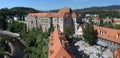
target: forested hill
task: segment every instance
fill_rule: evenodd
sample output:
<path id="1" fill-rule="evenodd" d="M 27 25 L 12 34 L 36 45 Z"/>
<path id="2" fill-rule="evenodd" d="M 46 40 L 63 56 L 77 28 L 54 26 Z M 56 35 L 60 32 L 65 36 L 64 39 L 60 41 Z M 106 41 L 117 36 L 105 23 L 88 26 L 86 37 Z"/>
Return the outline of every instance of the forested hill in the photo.
<path id="1" fill-rule="evenodd" d="M 33 12 L 40 12 L 40 11 L 33 8 L 25 7 L 14 7 L 10 9 L 12 11 L 16 13 L 20 13 L 27 14 Z"/>
<path id="2" fill-rule="evenodd" d="M 19 15 L 17 16 L 24 15 L 25 15 L 32 12 L 40 12 L 40 11 L 32 8 L 26 7 L 14 7 L 10 9 L 6 8 L 4 8 L 0 9 L 0 15 L 2 16 L 6 15 L 4 16 L 12 16 Z"/>
<path id="3" fill-rule="evenodd" d="M 106 17 L 113 17 L 111 18 L 115 17 L 120 18 L 120 13 L 119 15 L 120 11 L 120 5 L 110 5 L 112 6 L 107 6 L 97 7 L 93 7 L 81 9 L 76 9 L 72 11 L 74 12 L 78 12 L 84 15 L 83 16 L 83 18 L 85 14 L 97 14 L 101 17 L 105 18 Z"/>
<path id="4" fill-rule="evenodd" d="M 111 11 L 116 10 L 120 10 L 120 5 L 110 5 L 112 6 L 108 6 L 96 7 L 92 7 L 80 9 L 76 9 L 72 11 L 95 11 L 106 10 L 104 11 L 109 10 L 113 10 Z"/>
<path id="5" fill-rule="evenodd" d="M 84 18 L 85 14 L 97 14 L 101 17 L 107 17 L 105 16 L 110 17 L 119 17 L 120 19 L 120 13 L 119 15 L 120 11 L 120 5 L 110 5 L 112 6 L 107 6 L 97 7 L 93 7 L 81 9 L 76 9 L 72 11 L 74 12 L 78 12 L 83 15 Z M 37 12 L 42 12 L 44 11 L 37 10 L 33 8 L 25 7 L 14 7 L 10 9 L 6 8 L 4 8 L 0 9 L 0 16 L 16 16 L 16 15 L 20 17 L 20 18 L 27 15 L 29 13 L 30 13 L 34 12 L 32 13 Z M 56 12 L 59 10 L 57 9 L 55 10 L 49 10 L 49 12 Z"/>
<path id="6" fill-rule="evenodd" d="M 41 11 L 31 8 L 27 7 L 14 7 L 10 9 L 8 8 L 4 8 L 0 9 L 0 19 L 4 19 L 2 18 L 6 19 L 14 16 L 17 16 L 21 19 L 19 20 L 24 20 L 24 18 L 28 13 L 32 13 L 41 12 Z"/>

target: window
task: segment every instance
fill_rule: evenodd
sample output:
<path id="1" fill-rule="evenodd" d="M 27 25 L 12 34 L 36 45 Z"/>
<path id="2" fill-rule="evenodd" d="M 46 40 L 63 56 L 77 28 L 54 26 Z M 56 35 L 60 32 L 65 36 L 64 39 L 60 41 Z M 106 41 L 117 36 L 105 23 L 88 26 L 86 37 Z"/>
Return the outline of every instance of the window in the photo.
<path id="1" fill-rule="evenodd" d="M 117 33 L 116 35 L 116 39 L 118 39 L 120 35 L 120 33 Z"/>
<path id="2" fill-rule="evenodd" d="M 101 30 L 103 31 L 103 35 L 107 34 L 106 33 L 106 31 L 105 30 Z"/>
<path id="3" fill-rule="evenodd" d="M 31 24 L 33 24 L 33 21 L 31 21 Z"/>
<path id="4" fill-rule="evenodd" d="M 100 34 L 103 35 L 103 31 L 101 30 L 100 29 Z"/>
<path id="5" fill-rule="evenodd" d="M 104 30 L 99 30 L 100 35 L 105 35 L 106 33 L 106 31 Z"/>
<path id="6" fill-rule="evenodd" d="M 102 33 L 100 29 L 100 31 L 100 36 Z"/>

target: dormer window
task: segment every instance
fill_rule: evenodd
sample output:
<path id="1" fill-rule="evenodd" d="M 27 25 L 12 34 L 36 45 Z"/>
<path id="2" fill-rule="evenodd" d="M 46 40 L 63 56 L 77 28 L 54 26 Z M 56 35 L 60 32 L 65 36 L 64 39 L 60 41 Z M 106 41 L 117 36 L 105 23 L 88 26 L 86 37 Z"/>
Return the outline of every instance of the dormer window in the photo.
<path id="1" fill-rule="evenodd" d="M 104 30 L 99 30 L 100 35 L 105 35 L 106 33 L 106 31 Z"/>
<path id="2" fill-rule="evenodd" d="M 118 39 L 120 37 L 120 33 L 117 33 L 116 35 L 116 39 Z"/>
<path id="3" fill-rule="evenodd" d="M 51 56 L 54 52 L 54 50 L 50 50 L 50 54 Z"/>
<path id="4" fill-rule="evenodd" d="M 100 30 L 100 34 L 103 35 L 103 30 Z"/>
<path id="5" fill-rule="evenodd" d="M 107 34 L 106 33 L 105 29 L 104 31 L 103 29 L 103 35 Z"/>
<path id="6" fill-rule="evenodd" d="M 51 42 L 51 46 L 55 45 L 53 44 L 55 43 Z"/>
<path id="7" fill-rule="evenodd" d="M 100 36 L 101 34 L 101 30 L 99 30 Z"/>
<path id="8" fill-rule="evenodd" d="M 98 33 L 100 33 L 100 30 L 98 30 Z"/>

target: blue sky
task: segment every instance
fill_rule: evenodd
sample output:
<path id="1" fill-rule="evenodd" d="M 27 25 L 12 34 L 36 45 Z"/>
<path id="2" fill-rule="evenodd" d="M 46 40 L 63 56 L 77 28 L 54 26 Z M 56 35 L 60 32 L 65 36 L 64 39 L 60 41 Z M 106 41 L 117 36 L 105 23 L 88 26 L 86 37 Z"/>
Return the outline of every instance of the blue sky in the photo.
<path id="1" fill-rule="evenodd" d="M 69 7 L 73 9 L 83 8 L 97 6 L 101 6 L 116 5 L 120 5 L 120 0 L 0 0 L 0 9 L 3 8 L 8 7 L 6 8 L 10 8 L 18 6 L 30 7 L 40 10 L 48 10 L 57 9 L 65 7 Z"/>

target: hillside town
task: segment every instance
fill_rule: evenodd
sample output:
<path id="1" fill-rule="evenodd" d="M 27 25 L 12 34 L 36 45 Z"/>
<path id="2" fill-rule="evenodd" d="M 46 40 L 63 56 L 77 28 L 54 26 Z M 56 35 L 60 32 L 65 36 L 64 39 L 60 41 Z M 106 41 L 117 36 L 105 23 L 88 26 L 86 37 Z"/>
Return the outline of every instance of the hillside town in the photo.
<path id="1" fill-rule="evenodd" d="M 0 11 L 0 58 L 120 58 L 120 5 L 111 5 L 113 6 L 108 6 L 94 7 L 79 9 L 75 9 L 72 7 L 67 7 L 63 6 L 58 8 L 59 9 L 53 9 L 48 11 L 44 10 L 42 11 L 27 7 L 21 7 L 5 8 L 1 8 Z"/>
<path id="2" fill-rule="evenodd" d="M 120 33 L 120 30 L 114 29 L 115 28 L 111 28 L 108 26 L 104 26 L 108 24 L 110 25 L 110 24 L 114 26 L 115 25 L 119 25 L 120 18 L 109 18 L 107 17 L 102 20 L 100 18 L 99 15 L 96 15 L 86 14 L 86 18 L 82 18 L 81 16 L 82 14 L 76 12 L 72 12 L 72 9 L 67 7 L 63 8 L 62 8 L 57 12 L 46 12 L 34 13 L 30 13 L 27 15 L 26 16 L 24 21 L 17 20 L 19 19 L 17 18 L 10 19 L 7 21 L 12 23 L 15 21 L 25 23 L 27 28 L 26 28 L 27 30 L 25 31 L 28 31 L 32 29 L 33 28 L 37 28 L 39 32 L 39 30 L 40 30 L 44 32 L 48 32 L 52 25 L 54 28 L 53 32 L 50 33 L 48 47 L 48 58 L 61 58 L 59 57 L 66 58 L 81 58 L 85 57 L 92 58 L 119 58 L 120 53 L 119 52 L 120 47 L 119 43 L 120 43 L 119 37 Z M 8 31 L 4 32 L 1 31 L 1 36 L 4 36 L 6 33 L 5 38 L 11 38 L 10 41 L 6 39 L 6 43 L 10 46 L 11 52 L 5 52 L 4 58 L 15 56 L 16 57 L 23 57 L 23 52 L 20 52 L 24 50 L 19 49 L 17 48 L 21 48 L 26 47 L 23 40 L 21 39 L 19 39 L 20 38 L 19 36 L 15 37 L 14 37 L 15 35 L 11 33 L 11 36 Z M 92 32 L 91 35 L 92 33 L 90 40 L 88 40 L 86 41 L 85 35 L 86 36 L 90 35 L 90 31 Z M 88 35 L 86 35 L 84 29 L 89 30 L 90 30 L 89 32 L 88 30 Z M 18 43 L 15 44 L 16 40 L 17 40 L 21 43 L 18 44 Z M 90 28 L 93 28 L 93 32 L 92 29 Z M 16 54 L 21 53 L 18 55 Z M 105 25 L 101 25 L 104 24 L 106 24 Z M 17 38 L 18 38 L 18 39 L 14 39 Z M 23 47 L 20 46 L 22 45 Z M 89 38 L 88 36 L 87 38 Z M 12 39 L 12 43 L 11 41 Z M 14 43 L 15 45 L 13 45 Z M 102 24 L 101 22 L 102 21 Z M 90 26 L 91 24 L 91 27 Z M 89 29 L 86 29 L 87 28 Z M 97 37 L 94 37 L 95 36 Z M 21 44 L 22 43 L 24 44 Z"/>

